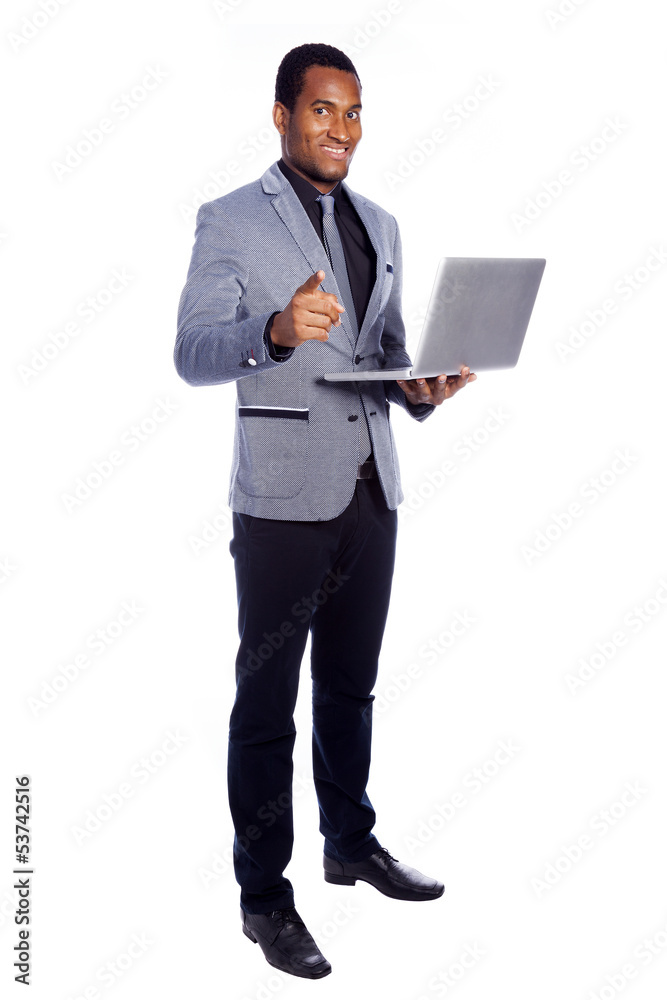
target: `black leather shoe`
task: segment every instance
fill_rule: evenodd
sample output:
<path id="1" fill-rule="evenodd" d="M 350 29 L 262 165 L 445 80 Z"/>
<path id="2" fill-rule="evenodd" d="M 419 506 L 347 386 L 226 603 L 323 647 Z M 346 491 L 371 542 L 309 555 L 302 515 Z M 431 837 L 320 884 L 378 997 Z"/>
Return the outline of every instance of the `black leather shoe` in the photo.
<path id="1" fill-rule="evenodd" d="M 385 895 L 396 899 L 418 901 L 439 898 L 444 892 L 444 885 L 436 880 L 423 876 L 419 871 L 399 862 L 389 854 L 388 849 L 382 848 L 365 860 L 353 863 L 336 861 L 325 855 L 323 860 L 325 881 L 340 885 L 354 885 L 358 879 L 368 882 Z"/>
<path id="2" fill-rule="evenodd" d="M 321 953 L 317 945 L 294 908 L 277 910 L 262 914 L 250 914 L 241 909 L 243 932 L 252 941 L 259 944 L 269 964 L 286 973 L 303 978 L 318 979 L 331 973 L 331 966 Z"/>

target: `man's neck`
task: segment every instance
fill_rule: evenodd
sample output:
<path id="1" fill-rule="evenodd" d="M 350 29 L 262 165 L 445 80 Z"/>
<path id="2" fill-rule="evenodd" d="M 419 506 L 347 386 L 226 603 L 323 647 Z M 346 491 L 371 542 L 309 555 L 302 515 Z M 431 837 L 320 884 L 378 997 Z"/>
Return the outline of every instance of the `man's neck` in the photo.
<path id="1" fill-rule="evenodd" d="M 320 181 L 306 174 L 290 162 L 282 154 L 281 158 L 284 165 L 290 170 L 309 183 L 321 194 L 331 194 L 341 182 L 338 180 L 332 184 L 326 181 Z"/>

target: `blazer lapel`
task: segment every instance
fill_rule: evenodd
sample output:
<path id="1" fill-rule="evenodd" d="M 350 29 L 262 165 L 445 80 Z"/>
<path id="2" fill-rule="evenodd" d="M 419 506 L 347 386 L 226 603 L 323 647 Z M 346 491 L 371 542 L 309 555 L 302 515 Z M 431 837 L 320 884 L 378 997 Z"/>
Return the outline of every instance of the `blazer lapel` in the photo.
<path id="1" fill-rule="evenodd" d="M 358 352 L 363 353 L 363 345 L 365 337 L 378 315 L 387 262 L 386 255 L 386 250 L 382 237 L 382 231 L 376 210 L 366 199 L 352 191 L 345 183 L 345 190 L 365 227 L 376 254 L 376 277 L 360 331 L 357 346 Z"/>

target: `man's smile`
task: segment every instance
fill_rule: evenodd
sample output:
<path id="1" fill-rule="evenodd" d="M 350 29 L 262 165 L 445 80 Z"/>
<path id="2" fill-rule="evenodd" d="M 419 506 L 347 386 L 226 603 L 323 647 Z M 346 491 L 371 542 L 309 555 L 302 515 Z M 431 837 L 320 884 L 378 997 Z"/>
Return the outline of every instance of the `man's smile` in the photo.
<path id="1" fill-rule="evenodd" d="M 338 161 L 345 159 L 349 150 L 349 146 L 334 146 L 322 144 L 321 147 L 328 156 Z"/>

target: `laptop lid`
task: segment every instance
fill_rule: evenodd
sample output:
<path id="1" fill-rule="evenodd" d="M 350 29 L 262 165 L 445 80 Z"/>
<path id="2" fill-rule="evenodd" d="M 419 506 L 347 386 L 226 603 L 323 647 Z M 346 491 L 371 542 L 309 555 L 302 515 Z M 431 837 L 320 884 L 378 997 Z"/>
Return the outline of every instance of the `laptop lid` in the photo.
<path id="1" fill-rule="evenodd" d="M 445 257 L 440 261 L 421 336 L 414 360 L 412 377 L 429 377 L 439 374 L 457 374 L 464 365 L 476 372 L 514 367 L 518 360 L 546 263 L 545 258 L 491 258 Z"/>

